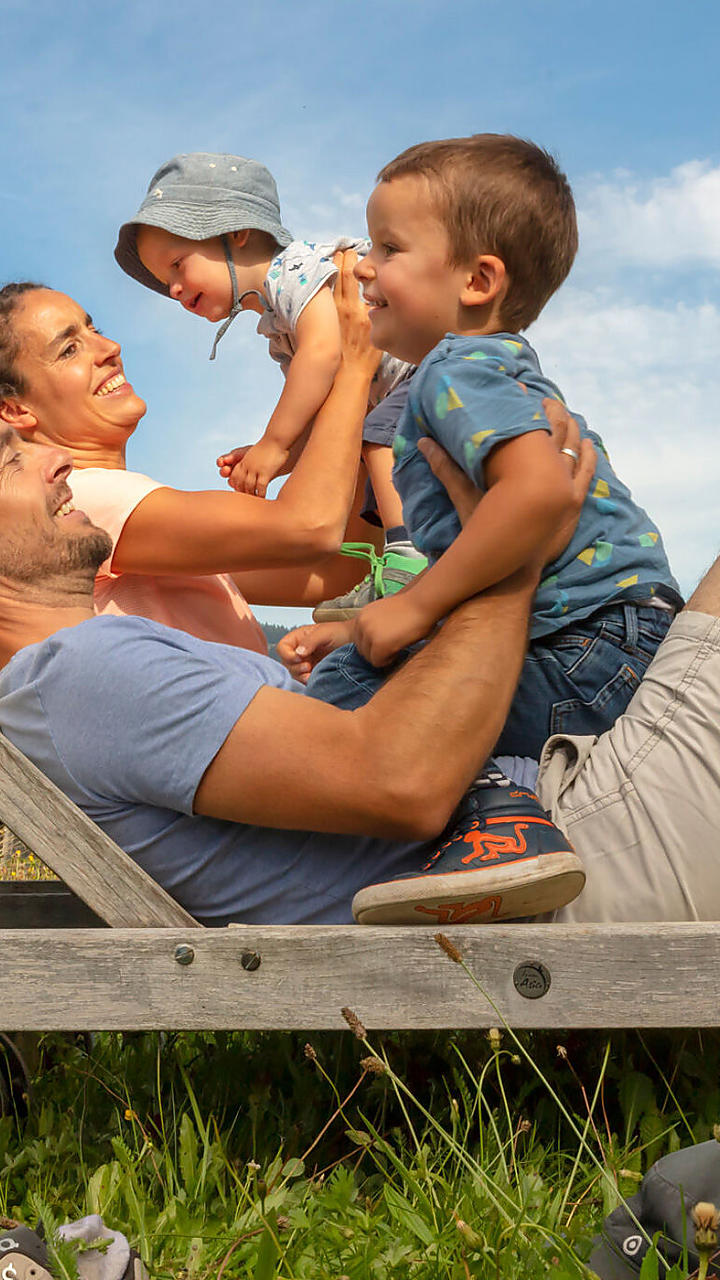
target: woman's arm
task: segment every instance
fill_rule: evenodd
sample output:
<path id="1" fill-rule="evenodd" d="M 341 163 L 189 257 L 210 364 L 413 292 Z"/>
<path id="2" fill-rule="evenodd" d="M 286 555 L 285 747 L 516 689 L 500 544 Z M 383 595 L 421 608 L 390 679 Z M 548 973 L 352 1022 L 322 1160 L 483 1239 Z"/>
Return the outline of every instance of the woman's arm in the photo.
<path id="1" fill-rule="evenodd" d="M 210 491 L 193 493 L 164 488 L 153 491 L 131 512 L 117 544 L 111 568 L 116 572 L 153 574 L 239 572 L 252 568 L 309 564 L 338 550 L 343 537 L 355 489 L 362 429 L 370 383 L 380 355 L 369 343 L 367 314 L 351 270 L 357 256 L 346 252 L 338 274 L 335 293 L 343 345 L 342 361 L 331 391 L 317 416 L 304 451 L 277 498 L 270 502 L 251 495 Z"/>
<path id="2" fill-rule="evenodd" d="M 310 564 L 248 570 L 231 575 L 247 602 L 253 605 L 311 607 L 323 601 L 351 590 L 365 576 L 369 564 L 361 559 L 336 553 L 319 558 Z M 367 523 L 360 514 L 365 504 L 365 470 L 361 465 L 353 506 L 344 535 L 344 541 L 371 543 L 379 555 L 382 550 L 384 534 L 380 527 Z"/>

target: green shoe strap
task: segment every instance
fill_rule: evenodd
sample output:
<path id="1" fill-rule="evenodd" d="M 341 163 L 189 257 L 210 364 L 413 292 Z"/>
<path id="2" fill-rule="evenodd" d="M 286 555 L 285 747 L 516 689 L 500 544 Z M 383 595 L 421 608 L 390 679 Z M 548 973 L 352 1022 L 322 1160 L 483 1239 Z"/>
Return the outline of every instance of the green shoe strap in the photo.
<path id="1" fill-rule="evenodd" d="M 378 556 L 373 544 L 357 542 L 344 542 L 340 549 L 342 555 L 359 558 L 366 558 L 370 563 L 370 572 L 367 576 L 372 578 L 375 589 L 378 596 L 383 596 L 383 581 L 382 576 L 384 564 L 383 557 Z"/>

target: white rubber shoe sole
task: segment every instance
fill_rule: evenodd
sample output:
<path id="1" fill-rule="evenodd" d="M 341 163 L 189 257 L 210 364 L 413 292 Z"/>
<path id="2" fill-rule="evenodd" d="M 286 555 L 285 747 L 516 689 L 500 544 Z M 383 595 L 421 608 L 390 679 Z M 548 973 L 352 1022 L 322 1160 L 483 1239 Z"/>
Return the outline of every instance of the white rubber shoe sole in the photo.
<path id="1" fill-rule="evenodd" d="M 351 906 L 357 924 L 374 925 L 488 924 L 541 914 L 567 905 L 581 892 L 586 878 L 582 864 L 573 851 L 561 850 L 517 859 L 494 867 L 487 865 L 443 873 L 438 870 L 367 886 L 356 893 Z"/>

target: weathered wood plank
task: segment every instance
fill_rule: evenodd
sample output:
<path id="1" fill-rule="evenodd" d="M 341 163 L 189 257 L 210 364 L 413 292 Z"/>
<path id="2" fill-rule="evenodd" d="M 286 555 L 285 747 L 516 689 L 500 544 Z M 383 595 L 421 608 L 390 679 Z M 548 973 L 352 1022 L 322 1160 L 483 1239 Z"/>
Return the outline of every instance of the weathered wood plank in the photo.
<path id="1" fill-rule="evenodd" d="M 118 927 L 171 927 L 198 928 L 197 922 L 65 796 L 4 736 L 0 734 L 0 819 L 60 877 L 107 924 Z"/>
<path id="2" fill-rule="evenodd" d="M 243 926 L 222 930 L 94 930 L 0 931 L 0 982 L 3 992 L 3 1029 L 210 1029 L 249 1028 L 316 1029 L 344 1027 L 340 1007 L 350 1005 L 368 1028 L 465 1028 L 498 1025 L 498 1014 L 461 969 L 440 951 L 429 928 Z M 720 1006 L 713 982 L 706 978 L 720 969 L 720 931 L 715 924 L 572 926 L 522 924 L 445 930 L 507 1019 L 516 1028 L 720 1026 Z M 546 994 L 536 1000 L 522 997 L 513 980 L 520 973 L 527 989 L 542 987 L 543 971 L 551 981 Z M 190 964 L 179 964 L 175 952 L 183 946 L 194 950 Z"/>

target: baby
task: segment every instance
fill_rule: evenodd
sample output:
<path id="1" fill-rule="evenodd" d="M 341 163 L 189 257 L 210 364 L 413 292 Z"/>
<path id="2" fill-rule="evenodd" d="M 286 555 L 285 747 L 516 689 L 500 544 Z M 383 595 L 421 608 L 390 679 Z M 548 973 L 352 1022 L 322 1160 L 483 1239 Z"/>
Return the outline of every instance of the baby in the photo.
<path id="1" fill-rule="evenodd" d="M 352 638 L 358 647 L 330 653 L 310 675 L 308 692 L 347 708 L 367 699 L 387 673 L 387 664 L 430 633 L 458 603 L 506 577 L 525 562 L 536 539 L 554 528 L 568 473 L 550 439 L 542 398 L 561 399 L 559 391 L 541 372 L 535 352 L 521 335 L 569 273 L 577 247 L 575 208 L 570 187 L 552 158 L 533 144 L 510 136 L 477 135 L 413 146 L 382 170 L 366 211 L 373 248 L 355 267 L 369 305 L 373 344 L 418 366 L 395 437 L 395 482 L 403 500 L 404 521 L 414 544 L 428 556 L 431 567 L 397 595 L 368 605 L 353 624 L 300 629 L 283 644 L 283 655 L 301 676 L 329 649 Z M 613 471 L 601 442 L 578 417 L 583 437 L 591 436 L 597 451 L 596 470 L 575 532 L 568 546 L 546 570 L 535 598 L 527 658 L 498 752 L 538 758 L 547 737 L 554 732 L 600 734 L 623 711 L 681 602 L 658 531 Z M 417 445 L 423 435 L 437 440 L 474 482 L 481 498 L 465 528 Z"/>
<path id="2" fill-rule="evenodd" d="M 257 331 L 269 339 L 270 353 L 285 374 L 285 386 L 259 443 L 235 449 L 217 459 L 221 471 L 235 489 L 263 497 L 272 478 L 289 470 L 306 432 L 333 385 L 341 355 L 339 326 L 331 291 L 337 274 L 333 253 L 351 246 L 364 253 L 369 243 L 341 238 L 325 243 L 296 242 L 282 224 L 275 182 L 265 166 L 241 156 L 202 153 L 176 156 L 157 170 L 135 218 L 121 227 L 115 253 L 119 266 L 142 284 L 179 302 L 185 309 L 212 322 L 222 321 L 210 356 L 238 313 L 245 309 L 260 315 Z M 406 400 L 412 366 L 386 354 L 382 360 L 371 389 L 370 409 L 363 432 L 363 456 L 386 541 L 380 559 L 367 544 L 348 544 L 347 554 L 367 554 L 374 566 L 370 576 L 351 593 L 316 609 L 317 618 L 347 618 L 366 602 L 397 591 L 425 567 L 426 559 L 415 550 L 403 525 L 401 502 L 392 480 L 394 426 Z"/>

